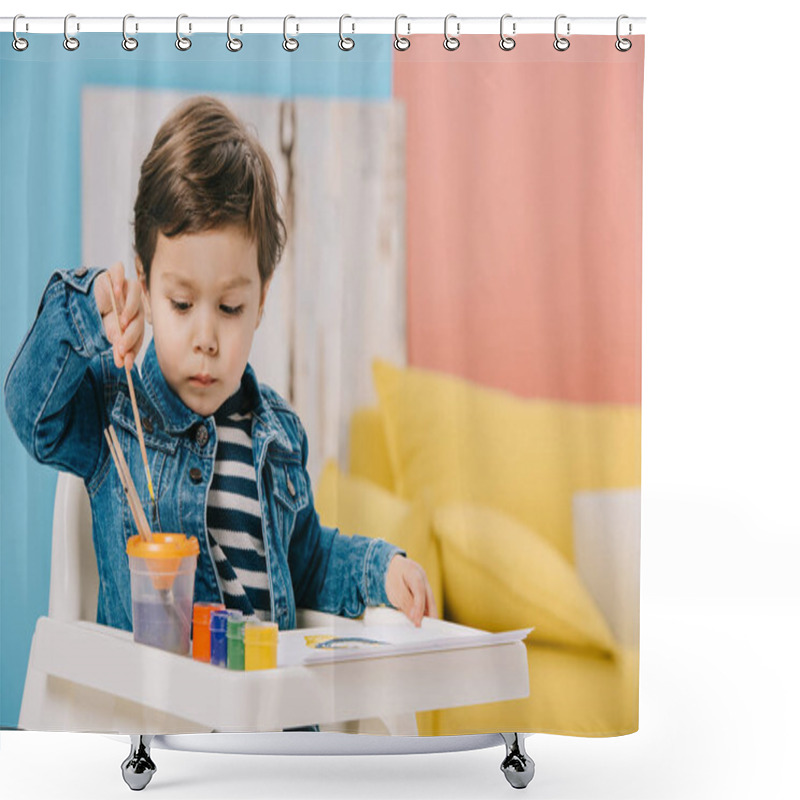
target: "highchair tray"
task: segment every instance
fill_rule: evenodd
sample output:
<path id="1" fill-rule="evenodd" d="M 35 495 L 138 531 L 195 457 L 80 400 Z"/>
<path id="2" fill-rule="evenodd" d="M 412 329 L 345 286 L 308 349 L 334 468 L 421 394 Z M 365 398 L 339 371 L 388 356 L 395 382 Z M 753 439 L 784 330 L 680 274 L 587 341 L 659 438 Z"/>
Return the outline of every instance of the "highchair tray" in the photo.
<path id="1" fill-rule="evenodd" d="M 276 731 L 315 723 L 325 730 L 416 735 L 415 711 L 508 700 L 528 696 L 529 688 L 525 630 L 493 635 L 441 620 L 425 618 L 418 630 L 399 612 L 388 608 L 370 608 L 361 619 L 354 620 L 314 611 L 298 610 L 298 630 L 279 632 L 278 669 L 243 672 L 225 669 L 135 642 L 131 633 L 89 622 L 39 618 L 33 639 L 19 724 L 22 729 L 142 733 L 161 733 Z M 302 652 L 304 635 L 375 639 L 387 644 L 358 652 L 348 649 L 326 653 L 306 647 L 311 659 Z M 387 639 L 396 632 L 396 641 L 391 645 Z"/>

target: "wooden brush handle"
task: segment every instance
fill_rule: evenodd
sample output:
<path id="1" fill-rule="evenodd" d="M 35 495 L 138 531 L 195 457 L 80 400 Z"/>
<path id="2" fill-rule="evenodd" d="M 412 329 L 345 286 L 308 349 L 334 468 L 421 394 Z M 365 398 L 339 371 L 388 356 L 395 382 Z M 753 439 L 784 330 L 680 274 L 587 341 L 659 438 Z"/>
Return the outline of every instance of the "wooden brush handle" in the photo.
<path id="1" fill-rule="evenodd" d="M 107 430 L 110 441 L 110 447 L 117 467 L 132 510 L 133 516 L 142 537 L 146 541 L 153 541 L 152 532 L 135 486 L 114 428 L 110 425 Z"/>
<path id="2" fill-rule="evenodd" d="M 152 486 L 152 480 L 144 442 L 142 428 L 131 373 L 126 360 L 124 360 L 124 364 L 134 415 L 138 439 L 145 469 L 151 498 L 155 502 Z M 106 272 L 110 287 L 111 298 L 114 315 L 120 332 L 120 337 L 122 334 L 122 330 L 117 308 L 113 284 L 110 273 Z"/>

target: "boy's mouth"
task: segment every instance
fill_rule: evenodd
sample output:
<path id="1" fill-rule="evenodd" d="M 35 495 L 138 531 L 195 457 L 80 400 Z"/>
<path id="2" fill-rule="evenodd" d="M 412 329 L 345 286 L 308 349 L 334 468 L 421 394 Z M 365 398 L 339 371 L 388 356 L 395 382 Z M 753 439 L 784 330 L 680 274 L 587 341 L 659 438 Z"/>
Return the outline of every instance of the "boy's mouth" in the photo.
<path id="1" fill-rule="evenodd" d="M 190 378 L 190 382 L 195 385 L 202 386 L 209 386 L 215 382 L 215 379 L 207 375 L 195 375 Z"/>

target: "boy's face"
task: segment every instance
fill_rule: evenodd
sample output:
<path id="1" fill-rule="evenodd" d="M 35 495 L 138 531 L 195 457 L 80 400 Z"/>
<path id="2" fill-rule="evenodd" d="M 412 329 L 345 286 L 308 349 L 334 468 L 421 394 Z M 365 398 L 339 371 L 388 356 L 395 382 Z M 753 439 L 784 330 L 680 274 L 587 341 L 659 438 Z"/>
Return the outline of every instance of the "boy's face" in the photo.
<path id="1" fill-rule="evenodd" d="M 238 388 L 247 363 L 254 333 L 259 325 L 269 281 L 261 291 L 256 243 L 248 239 L 241 227 L 229 227 L 168 238 L 159 232 L 150 275 L 150 292 L 146 287 L 141 263 L 137 256 L 136 267 L 144 297 L 146 320 L 151 323 L 159 365 L 169 386 L 191 410 L 202 416 L 211 416 Z"/>

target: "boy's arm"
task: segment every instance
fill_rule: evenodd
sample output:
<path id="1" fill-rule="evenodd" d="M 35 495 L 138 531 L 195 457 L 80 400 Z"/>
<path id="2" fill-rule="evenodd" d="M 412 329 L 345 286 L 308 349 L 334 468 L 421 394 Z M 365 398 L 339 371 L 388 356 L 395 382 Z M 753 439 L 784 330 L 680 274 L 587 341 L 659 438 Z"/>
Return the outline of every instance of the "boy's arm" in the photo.
<path id="1" fill-rule="evenodd" d="M 343 536 L 338 530 L 322 526 L 314 506 L 310 480 L 307 471 L 304 476 L 309 488 L 309 504 L 298 513 L 290 543 L 288 557 L 297 607 L 307 608 L 349 617 L 359 617 L 367 606 L 391 605 L 386 593 L 386 574 L 390 560 L 397 554 L 406 555 L 404 550 L 384 540 L 357 535 Z M 302 468 L 306 469 L 308 450 L 307 436 L 301 425 L 303 441 L 302 448 Z"/>
<path id="2" fill-rule="evenodd" d="M 51 277 L 45 289 L 34 321 L 12 362 L 3 385 L 5 407 L 12 425 L 26 450 L 39 462 L 54 465 L 87 479 L 93 475 L 102 450 L 103 388 L 100 364 L 91 360 L 111 346 L 105 334 L 92 289 L 94 279 L 103 268 L 58 269 Z"/>

